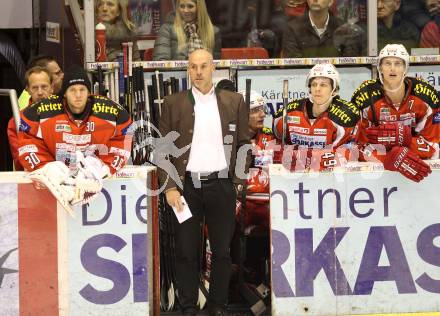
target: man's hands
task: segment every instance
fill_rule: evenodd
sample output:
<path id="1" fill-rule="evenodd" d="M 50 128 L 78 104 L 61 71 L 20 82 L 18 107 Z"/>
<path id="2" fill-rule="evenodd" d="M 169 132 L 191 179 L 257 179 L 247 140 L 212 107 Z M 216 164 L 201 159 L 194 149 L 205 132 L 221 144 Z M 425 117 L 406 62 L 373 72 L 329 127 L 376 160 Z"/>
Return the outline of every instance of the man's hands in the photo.
<path id="1" fill-rule="evenodd" d="M 413 181 L 418 182 L 424 179 L 431 171 L 430 166 L 428 165 L 414 153 L 410 151 L 407 147 L 401 147 L 395 146 L 391 151 L 387 153 L 384 163 L 384 168 L 387 170 L 400 172 L 402 175 Z"/>
<path id="2" fill-rule="evenodd" d="M 180 192 L 175 188 L 174 188 L 167 190 L 165 193 L 167 203 L 172 207 L 176 208 L 177 212 L 179 212 L 183 211 L 183 206 Z"/>
<path id="3" fill-rule="evenodd" d="M 411 130 L 409 126 L 398 123 L 385 123 L 378 126 L 370 127 L 366 129 L 366 133 L 368 138 L 368 141 L 373 144 L 381 144 L 385 146 L 387 150 L 391 149 L 392 147 L 397 146 L 409 147 L 412 139 Z"/>

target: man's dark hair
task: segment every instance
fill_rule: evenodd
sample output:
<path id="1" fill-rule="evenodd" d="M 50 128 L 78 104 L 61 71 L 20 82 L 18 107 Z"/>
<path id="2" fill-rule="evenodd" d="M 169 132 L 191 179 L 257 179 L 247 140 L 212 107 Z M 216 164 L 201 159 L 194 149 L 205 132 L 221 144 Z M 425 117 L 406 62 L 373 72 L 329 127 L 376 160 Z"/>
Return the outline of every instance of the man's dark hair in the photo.
<path id="1" fill-rule="evenodd" d="M 230 80 L 226 79 L 222 79 L 217 83 L 216 87 L 220 89 L 227 90 L 232 92 L 236 92 L 236 88 L 234 82 Z"/>
<path id="2" fill-rule="evenodd" d="M 54 61 L 58 63 L 56 59 L 53 56 L 49 55 L 38 55 L 31 59 L 28 64 L 27 69 L 33 68 L 33 67 L 37 66 L 46 68 L 49 63 Z"/>

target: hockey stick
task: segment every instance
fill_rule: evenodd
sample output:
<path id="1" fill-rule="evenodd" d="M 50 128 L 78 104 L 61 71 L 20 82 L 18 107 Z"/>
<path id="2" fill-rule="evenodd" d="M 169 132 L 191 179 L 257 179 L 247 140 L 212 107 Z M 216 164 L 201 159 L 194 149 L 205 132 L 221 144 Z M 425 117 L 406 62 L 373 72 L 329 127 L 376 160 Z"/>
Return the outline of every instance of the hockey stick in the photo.
<path id="1" fill-rule="evenodd" d="M 161 109 L 163 101 L 162 97 L 163 95 L 163 75 L 159 73 L 160 72 L 156 70 L 153 79 L 154 77 L 153 83 L 153 87 L 155 87 L 156 91 L 156 99 L 154 99 L 154 103 L 157 104 L 158 114 L 158 118 L 160 118 L 161 114 Z"/>
<path id="2" fill-rule="evenodd" d="M 98 78 L 98 94 L 102 96 L 104 95 L 103 78 L 103 72 L 101 64 L 100 66 L 99 64 L 97 68 Z"/>
<path id="3" fill-rule="evenodd" d="M 118 98 L 118 103 L 125 106 L 124 102 L 125 102 L 124 98 L 125 94 L 124 77 L 124 58 L 123 54 L 119 53 L 117 59 L 118 63 L 117 72 L 117 79 L 115 78 L 117 80 L 118 84 L 118 93 L 116 97 Z"/>
<path id="4" fill-rule="evenodd" d="M 287 114 L 288 94 L 288 80 L 283 80 L 283 110 L 282 129 L 282 144 L 284 148 L 284 146 L 286 141 L 285 136 L 286 138 L 287 126 Z"/>
<path id="5" fill-rule="evenodd" d="M 125 86 L 124 93 L 124 106 L 126 110 L 130 113 L 129 98 L 129 92 L 128 73 L 128 44 L 126 43 L 122 43 L 123 49 L 123 66 L 124 84 L 124 88 Z"/>

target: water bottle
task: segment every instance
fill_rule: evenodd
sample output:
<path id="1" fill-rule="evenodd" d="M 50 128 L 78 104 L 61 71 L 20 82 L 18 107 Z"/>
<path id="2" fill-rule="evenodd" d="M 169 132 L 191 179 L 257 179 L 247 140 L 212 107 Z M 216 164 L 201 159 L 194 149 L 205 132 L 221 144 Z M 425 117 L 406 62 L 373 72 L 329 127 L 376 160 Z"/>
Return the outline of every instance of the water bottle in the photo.
<path id="1" fill-rule="evenodd" d="M 102 23 L 98 23 L 95 28 L 95 46 L 96 58 L 96 62 L 103 62 L 107 61 L 106 50 L 106 28 L 104 24 Z"/>

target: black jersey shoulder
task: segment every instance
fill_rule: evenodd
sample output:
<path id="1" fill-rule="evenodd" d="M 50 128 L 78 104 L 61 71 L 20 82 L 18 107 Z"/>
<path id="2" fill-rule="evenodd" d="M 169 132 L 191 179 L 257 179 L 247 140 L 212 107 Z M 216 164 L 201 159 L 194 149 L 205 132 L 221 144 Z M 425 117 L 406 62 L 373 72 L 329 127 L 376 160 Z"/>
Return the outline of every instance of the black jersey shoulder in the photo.
<path id="1" fill-rule="evenodd" d="M 304 107 L 307 99 L 303 98 L 304 99 L 295 99 L 291 101 L 291 102 L 287 104 L 287 112 L 290 112 L 298 110 L 302 110 Z M 277 110 L 273 116 L 276 118 L 281 117 L 283 114 L 283 108 L 281 108 Z"/>
<path id="2" fill-rule="evenodd" d="M 353 93 L 351 98 L 351 102 L 357 107 L 362 110 L 372 105 L 383 96 L 381 87 L 382 87 L 381 83 L 379 79 L 368 80 L 363 82 Z"/>
<path id="3" fill-rule="evenodd" d="M 28 119 L 32 121 L 39 121 L 42 119 L 46 119 L 64 113 L 62 99 L 56 95 L 52 95 L 47 98 L 42 100 L 27 107 L 23 112 L 24 116 Z"/>
<path id="4" fill-rule="evenodd" d="M 410 93 L 415 96 L 419 98 L 429 105 L 431 108 L 436 109 L 440 107 L 439 95 L 435 88 L 430 84 L 422 79 L 417 78 L 413 77 L 408 77 L 411 83 L 411 89 Z"/>
<path id="5" fill-rule="evenodd" d="M 330 119 L 334 122 L 341 126 L 346 127 L 354 127 L 360 118 L 360 109 L 351 102 L 342 99 L 337 96 L 333 100 L 327 111 Z"/>
<path id="6" fill-rule="evenodd" d="M 88 102 L 91 102 L 92 108 L 92 115 L 99 118 L 109 121 L 116 122 L 116 124 L 120 124 L 124 123 L 129 120 L 129 115 L 127 111 L 119 104 L 103 96 L 91 95 Z"/>

